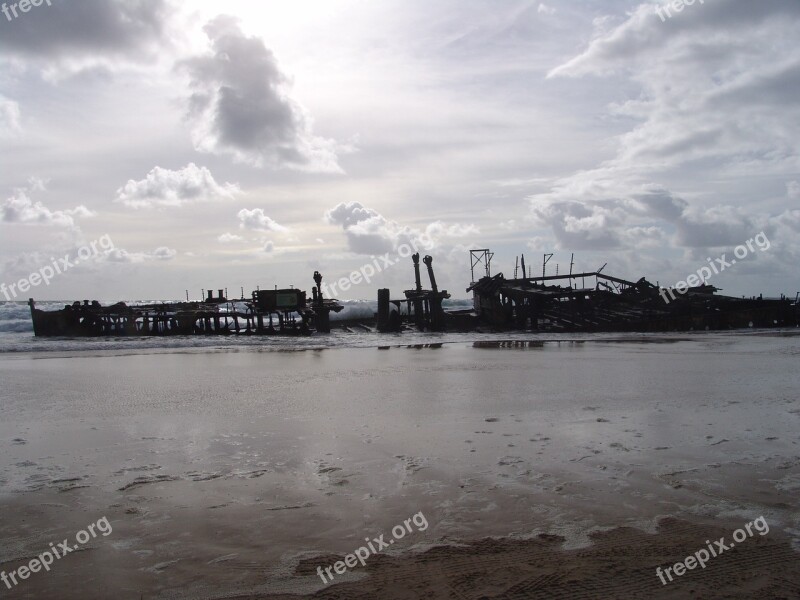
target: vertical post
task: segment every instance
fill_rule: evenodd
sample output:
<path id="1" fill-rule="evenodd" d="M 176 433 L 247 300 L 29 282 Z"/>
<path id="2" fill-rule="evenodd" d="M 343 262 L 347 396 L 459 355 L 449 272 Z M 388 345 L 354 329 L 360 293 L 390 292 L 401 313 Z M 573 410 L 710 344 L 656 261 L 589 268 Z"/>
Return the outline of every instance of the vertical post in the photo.
<path id="1" fill-rule="evenodd" d="M 330 333 L 330 312 L 326 307 L 322 307 L 316 312 L 315 319 L 315 326 L 317 331 L 321 333 Z"/>
<path id="2" fill-rule="evenodd" d="M 441 303 L 442 299 L 439 292 L 432 265 L 433 259 L 429 255 L 424 257 L 423 261 L 427 268 L 431 285 L 430 303 L 429 305 L 431 328 L 436 331 L 440 331 L 443 327 L 444 316 Z"/>
<path id="3" fill-rule="evenodd" d="M 377 327 L 379 332 L 385 332 L 389 330 L 390 302 L 390 289 L 383 288 L 378 290 L 378 308 Z"/>
<path id="4" fill-rule="evenodd" d="M 420 330 L 424 328 L 425 319 L 424 318 L 424 310 L 421 298 L 422 289 L 419 262 L 420 257 L 419 253 L 414 253 L 412 256 L 415 274 L 415 284 L 416 296 L 414 300 L 414 317 L 416 325 Z"/>

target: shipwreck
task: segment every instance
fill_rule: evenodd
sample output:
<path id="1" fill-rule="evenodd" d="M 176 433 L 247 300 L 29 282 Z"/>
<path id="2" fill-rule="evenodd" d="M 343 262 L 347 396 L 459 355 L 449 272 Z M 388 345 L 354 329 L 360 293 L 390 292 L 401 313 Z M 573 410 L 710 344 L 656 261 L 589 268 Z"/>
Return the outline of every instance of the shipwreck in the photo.
<path id="1" fill-rule="evenodd" d="M 800 294 L 793 300 L 787 297 L 768 299 L 762 297 L 738 298 L 718 294 L 722 290 L 706 283 L 679 292 L 653 284 L 643 277 L 634 282 L 604 273 L 605 265 L 593 272 L 573 272 L 573 259 L 567 274 L 547 275 L 547 264 L 553 254 L 544 254 L 541 276 L 534 276 L 525 266 L 524 255 L 516 264 L 513 278 L 491 273 L 492 252 L 488 249 L 470 250 L 471 282 L 466 291 L 472 294 L 472 309 L 448 310 L 444 304 L 452 296 L 437 285 L 432 256 L 411 255 L 415 285 L 393 300 L 389 289 L 378 289 L 377 310 L 373 319 L 331 320 L 331 313 L 340 313 L 345 307 L 339 300 L 323 298 L 322 274 L 314 272 L 311 298 L 301 289 L 254 290 L 248 298 L 229 299 L 222 288 L 215 297 L 211 289 L 202 301 L 102 305 L 96 301 L 76 301 L 57 311 L 38 310 L 32 298 L 29 302 L 35 337 L 209 335 L 301 335 L 330 332 L 335 326 L 349 332 L 360 331 L 387 333 L 409 330 L 430 331 L 628 332 L 658 332 L 788 327 L 797 327 L 800 322 Z M 423 287 L 420 262 L 425 265 L 430 287 Z"/>
<path id="2" fill-rule="evenodd" d="M 228 299 L 220 288 L 216 297 L 209 288 L 207 297 L 201 302 L 171 302 L 129 305 L 123 302 L 104 307 L 97 301 L 76 301 L 60 310 L 48 311 L 37 309 L 33 298 L 29 301 L 35 336 L 49 337 L 179 335 L 233 335 L 307 334 L 313 331 L 330 332 L 330 312 L 340 312 L 344 307 L 338 301 L 324 298 L 321 290 L 322 274 L 315 272 L 311 301 L 307 297 L 305 291 L 294 288 L 252 291 L 250 298 Z"/>
<path id="3" fill-rule="evenodd" d="M 605 265 L 596 271 L 573 273 L 573 259 L 568 274 L 546 275 L 546 266 L 552 254 L 544 254 L 541 277 L 525 271 L 524 255 L 521 264 L 522 277 L 516 267 L 514 279 L 506 279 L 501 273 L 491 276 L 492 252 L 488 249 L 470 250 L 472 282 L 467 291 L 472 292 L 475 312 L 480 320 L 497 328 L 542 331 L 595 332 L 657 332 L 781 327 L 798 326 L 798 297 L 793 301 L 787 298 L 767 299 L 762 297 L 741 298 L 719 295 L 719 288 L 705 284 L 689 288 L 681 293 L 653 284 L 643 277 L 635 282 L 603 273 Z M 483 276 L 475 280 L 475 269 L 483 269 Z"/>

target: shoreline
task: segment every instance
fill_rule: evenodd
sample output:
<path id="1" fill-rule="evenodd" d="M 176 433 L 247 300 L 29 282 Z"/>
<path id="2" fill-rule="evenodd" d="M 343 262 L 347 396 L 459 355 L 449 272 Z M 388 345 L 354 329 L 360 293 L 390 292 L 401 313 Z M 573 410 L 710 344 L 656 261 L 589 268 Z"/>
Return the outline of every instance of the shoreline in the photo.
<path id="1" fill-rule="evenodd" d="M 521 538 L 513 536 L 460 541 L 394 556 L 382 555 L 366 566 L 362 578 L 329 585 L 308 593 L 273 593 L 225 597 L 230 599 L 289 600 L 328 598 L 357 598 L 377 594 L 383 599 L 434 598 L 518 600 L 536 598 L 679 598 L 689 596 L 700 598 L 723 597 L 728 598 L 787 597 L 800 591 L 800 574 L 795 567 L 800 557 L 783 534 L 770 532 L 764 537 L 756 536 L 740 546 L 710 559 L 701 569 L 696 566 L 679 576 L 665 575 L 663 569 L 683 561 L 705 546 L 704 540 L 727 538 L 739 524 L 733 521 L 713 523 L 662 517 L 651 532 L 623 526 L 590 533 L 591 544 L 580 548 L 564 549 L 564 537 L 546 533 Z M 300 560 L 294 572 L 299 577 L 314 576 L 314 567 L 323 557 Z M 343 557 L 327 556 L 326 561 Z"/>
<path id="2" fill-rule="evenodd" d="M 416 348 L 434 345 L 449 346 L 461 344 L 508 342 L 533 342 L 544 344 L 571 343 L 660 343 L 694 342 L 715 337 L 727 338 L 750 337 L 800 337 L 800 328 L 766 328 L 720 331 L 630 332 L 579 333 L 499 332 L 422 332 L 399 334 L 380 334 L 352 333 L 343 338 L 367 342 L 363 344 L 341 345 L 314 343 L 319 340 L 342 341 L 343 337 L 333 337 L 329 334 L 319 334 L 306 337 L 234 337 L 220 338 L 216 336 L 203 337 L 195 336 L 111 338 L 64 338 L 36 338 L 31 335 L 28 342 L 49 345 L 60 342 L 74 344 L 84 343 L 99 346 L 105 344 L 124 344 L 137 345 L 155 341 L 163 344 L 139 348 L 75 348 L 67 350 L 51 349 L 32 350 L 26 349 L 0 350 L 0 360 L 7 358 L 50 358 L 128 356 L 152 354 L 177 354 L 255 352 L 292 352 L 352 349 Z M 210 341 L 210 345 L 181 345 L 180 342 L 197 342 L 202 340 Z M 167 340 L 176 341 L 178 345 L 166 345 Z M 404 338 L 413 338 L 404 343 L 395 343 Z M 228 344 L 222 343 L 226 339 L 235 342 Z M 246 340 L 251 343 L 234 343 Z M 307 343 L 298 344 L 297 339 Z"/>

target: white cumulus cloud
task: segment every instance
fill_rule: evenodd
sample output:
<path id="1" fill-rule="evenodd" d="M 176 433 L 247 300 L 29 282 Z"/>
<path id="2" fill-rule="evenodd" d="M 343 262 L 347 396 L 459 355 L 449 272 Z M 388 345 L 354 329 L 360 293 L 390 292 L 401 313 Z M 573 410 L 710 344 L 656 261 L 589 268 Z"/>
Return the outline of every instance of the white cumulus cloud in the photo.
<path id="1" fill-rule="evenodd" d="M 185 167 L 178 170 L 166 169 L 156 166 L 141 180 L 130 180 L 116 192 L 116 201 L 132 208 L 175 207 L 197 202 L 233 199 L 240 191 L 237 185 L 229 183 L 218 184 L 208 169 L 190 163 Z"/>
<path id="2" fill-rule="evenodd" d="M 44 182 L 39 179 L 32 178 L 28 187 L 14 189 L 13 193 L 0 206 L 0 221 L 10 223 L 52 225 L 72 228 L 76 227 L 75 218 L 82 218 L 94 216 L 94 213 L 82 204 L 72 209 L 62 210 L 52 210 L 44 205 L 41 201 L 31 199 L 31 192 L 45 191 Z"/>
<path id="3" fill-rule="evenodd" d="M 242 229 L 265 232 L 285 232 L 289 229 L 281 225 L 273 219 L 265 214 L 264 210 L 259 207 L 254 209 L 243 209 L 238 212 L 237 216 L 240 222 L 239 227 Z"/>

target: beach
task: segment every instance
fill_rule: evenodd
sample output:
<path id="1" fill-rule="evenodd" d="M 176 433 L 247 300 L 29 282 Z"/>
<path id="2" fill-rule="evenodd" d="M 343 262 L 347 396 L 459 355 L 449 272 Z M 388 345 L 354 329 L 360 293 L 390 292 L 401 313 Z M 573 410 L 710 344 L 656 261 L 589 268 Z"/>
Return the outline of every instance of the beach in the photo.
<path id="1" fill-rule="evenodd" d="M 0 357 L 2 392 L 0 500 L 1 569 L 9 572 L 105 516 L 112 529 L 3 592 L 17 598 L 274 598 L 304 597 L 459 598 L 595 597 L 603 591 L 652 597 L 709 597 L 742 576 L 758 588 L 736 586 L 741 594 L 754 589 L 797 590 L 799 454 L 798 336 L 779 332 L 707 334 L 537 340 L 533 336 L 406 345 L 400 336 L 388 336 L 389 345 L 359 348 L 243 347 L 12 353 Z M 706 546 L 709 537 L 727 535 L 762 516 L 770 529 L 701 568 L 662 584 L 655 572 Z M 409 526 L 402 538 L 331 580 L 316 570 L 332 565 L 421 512 L 428 526 Z"/>

